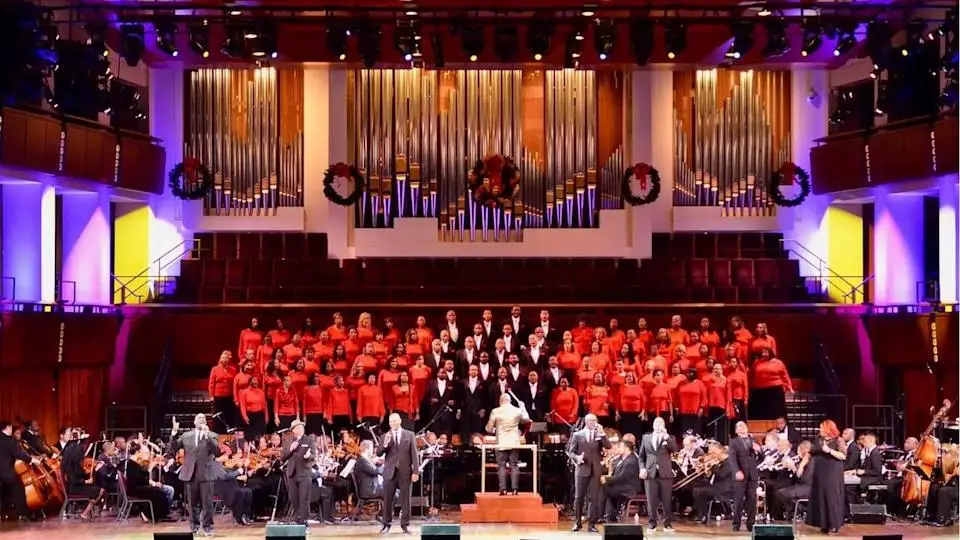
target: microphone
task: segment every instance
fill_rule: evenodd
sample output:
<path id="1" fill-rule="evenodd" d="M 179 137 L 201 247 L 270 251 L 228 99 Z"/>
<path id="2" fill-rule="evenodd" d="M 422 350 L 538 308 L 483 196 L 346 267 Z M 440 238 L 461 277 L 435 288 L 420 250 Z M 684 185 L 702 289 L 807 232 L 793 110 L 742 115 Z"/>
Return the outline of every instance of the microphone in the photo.
<path id="1" fill-rule="evenodd" d="M 220 412 L 216 412 L 218 413 L 213 414 L 211 418 L 215 419 L 220 417 L 222 415 L 222 411 Z"/>
<path id="2" fill-rule="evenodd" d="M 358 429 L 363 429 L 367 427 L 367 424 L 363 422 L 361 423 L 356 425 L 355 428 Z"/>
<path id="3" fill-rule="evenodd" d="M 288 432 L 292 429 L 290 428 L 284 428 L 282 429 L 281 429 L 276 432 L 277 434 L 281 434 L 287 432 Z"/>

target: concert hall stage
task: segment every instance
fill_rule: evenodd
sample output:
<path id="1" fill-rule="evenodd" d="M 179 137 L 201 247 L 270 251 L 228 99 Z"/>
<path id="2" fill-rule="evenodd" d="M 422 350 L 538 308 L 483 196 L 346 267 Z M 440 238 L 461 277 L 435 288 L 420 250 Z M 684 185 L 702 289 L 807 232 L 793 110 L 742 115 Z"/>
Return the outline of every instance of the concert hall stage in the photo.
<path id="1" fill-rule="evenodd" d="M 9 527 L 6 523 L 0 530 L 0 536 L 5 540 L 33 540 L 39 538 L 47 540 L 152 540 L 152 533 L 186 531 L 184 525 L 171 523 L 154 526 L 132 521 L 122 526 L 106 520 L 89 524 L 72 521 L 65 523 L 50 521 Z M 580 538 L 600 538 L 600 535 L 584 532 L 570 533 L 571 523 L 565 521 L 556 527 L 502 524 L 471 524 L 463 526 L 461 538 L 481 540 L 572 540 Z M 903 523 L 889 523 L 885 525 L 848 525 L 836 536 L 821 535 L 817 530 L 801 525 L 797 527 L 798 536 L 811 539 L 822 538 L 839 538 L 860 539 L 865 535 L 903 535 L 903 539 L 957 538 L 960 531 L 957 526 L 946 528 L 935 528 Z M 675 540 L 692 540 L 700 538 L 750 538 L 747 532 L 732 533 L 728 521 L 718 525 L 694 525 L 678 523 L 674 533 L 656 532 L 645 536 Z M 310 529 L 309 538 L 381 539 L 385 537 L 378 534 L 380 524 L 345 524 L 341 525 L 314 526 Z M 266 536 L 263 524 L 241 527 L 221 523 L 216 530 L 215 538 L 233 540 L 261 540 Z M 397 523 L 386 537 L 419 538 L 420 522 L 414 522 L 411 536 L 403 535 Z"/>

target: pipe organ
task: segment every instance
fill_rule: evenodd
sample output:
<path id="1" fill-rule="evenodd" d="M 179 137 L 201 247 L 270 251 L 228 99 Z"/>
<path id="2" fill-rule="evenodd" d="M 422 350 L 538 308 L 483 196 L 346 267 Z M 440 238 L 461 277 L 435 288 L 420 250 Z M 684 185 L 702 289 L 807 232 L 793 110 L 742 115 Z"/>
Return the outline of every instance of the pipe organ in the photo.
<path id="1" fill-rule="evenodd" d="M 303 206 L 303 77 L 301 69 L 263 67 L 247 69 L 200 69 L 189 72 L 187 79 L 185 156 L 196 157 L 213 175 L 214 188 L 205 201 L 205 213 L 219 215 L 265 215 L 276 212 L 277 208 Z"/>
<path id="2" fill-rule="evenodd" d="M 769 177 L 784 163 L 790 161 L 790 73 L 786 71 L 755 71 L 700 70 L 693 72 L 674 72 L 674 105 L 675 171 L 673 202 L 675 206 L 719 206 L 726 215 L 773 215 L 776 211 L 767 193 Z"/>
<path id="3" fill-rule="evenodd" d="M 368 190 L 356 210 L 356 224 L 362 227 L 390 227 L 395 219 L 403 217 L 436 217 L 441 234 L 450 240 L 519 240 L 525 227 L 597 227 L 600 209 L 621 207 L 618 182 L 624 166 L 623 139 L 624 82 L 622 73 L 567 70 L 480 70 L 366 69 L 353 71 L 348 83 L 350 160 L 363 170 L 368 180 Z M 480 160 L 494 153 L 513 158 L 520 172 L 520 190 L 507 204 L 492 206 L 480 205 L 467 185 L 468 171 Z M 600 126 L 608 122 L 607 113 L 614 115 L 605 131 Z"/>

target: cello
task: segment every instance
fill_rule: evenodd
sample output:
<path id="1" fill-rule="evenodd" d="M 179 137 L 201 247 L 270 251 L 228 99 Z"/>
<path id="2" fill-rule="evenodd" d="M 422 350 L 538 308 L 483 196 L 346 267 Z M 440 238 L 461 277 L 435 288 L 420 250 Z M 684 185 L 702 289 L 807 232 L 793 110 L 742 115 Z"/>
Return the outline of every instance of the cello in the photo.
<path id="1" fill-rule="evenodd" d="M 930 487 L 931 479 L 939 457 L 941 447 L 940 442 L 932 433 L 937 423 L 943 419 L 953 405 L 949 400 L 944 400 L 943 405 L 936 413 L 930 423 L 920 437 L 920 443 L 914 455 L 914 459 L 904 474 L 900 495 L 906 505 L 922 505 L 926 502 Z"/>

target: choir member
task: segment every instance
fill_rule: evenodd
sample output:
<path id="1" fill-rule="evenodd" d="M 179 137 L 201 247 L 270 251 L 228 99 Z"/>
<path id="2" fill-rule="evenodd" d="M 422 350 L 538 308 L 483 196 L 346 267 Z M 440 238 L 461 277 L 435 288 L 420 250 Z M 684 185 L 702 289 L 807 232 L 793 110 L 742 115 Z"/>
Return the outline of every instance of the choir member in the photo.
<path id="1" fill-rule="evenodd" d="M 760 355 L 764 349 L 770 349 L 772 356 L 777 357 L 778 351 L 776 341 L 767 331 L 767 326 L 765 322 L 761 322 L 756 324 L 755 335 L 751 341 L 749 353 L 752 358 Z"/>
<path id="2" fill-rule="evenodd" d="M 688 369 L 686 373 L 686 381 L 678 386 L 677 394 L 679 401 L 677 407 L 679 414 L 679 433 L 686 433 L 691 432 L 698 434 L 702 433 L 701 421 L 707 406 L 707 389 L 703 382 L 697 378 L 697 373 L 695 369 Z"/>
<path id="3" fill-rule="evenodd" d="M 274 358 L 274 353 L 275 349 L 272 345 L 272 337 L 268 334 L 263 336 L 262 342 L 257 348 L 255 354 L 255 364 L 257 367 L 257 373 L 261 374 L 271 359 Z"/>
<path id="4" fill-rule="evenodd" d="M 339 374 L 334 377 L 334 387 L 325 393 L 325 402 L 324 411 L 325 417 L 333 432 L 338 433 L 344 429 L 349 429 L 354 423 L 354 416 L 349 397 L 349 391 L 345 386 L 343 377 Z"/>
<path id="5" fill-rule="evenodd" d="M 329 333 L 325 330 L 320 332 L 318 340 L 313 346 L 316 356 L 322 364 L 327 360 L 333 357 L 333 354 L 335 345 L 332 340 Z"/>
<path id="6" fill-rule="evenodd" d="M 707 514 L 711 501 L 725 503 L 733 498 L 733 470 L 730 461 L 724 458 L 724 448 L 718 443 L 711 443 L 707 451 L 708 456 L 720 461 L 720 465 L 715 469 L 708 482 L 695 486 L 692 491 L 695 511 L 695 522 L 704 525 L 707 521 Z"/>
<path id="7" fill-rule="evenodd" d="M 259 328 L 258 318 L 252 318 L 249 326 L 240 332 L 238 351 L 238 358 L 242 358 L 248 349 L 252 349 L 255 351 L 261 346 L 264 337 Z"/>
<path id="8" fill-rule="evenodd" d="M 436 373 L 436 377 L 429 383 L 424 400 L 427 411 L 427 415 L 431 420 L 436 419 L 434 424 L 436 433 L 449 436 L 453 433 L 456 420 L 455 412 L 458 408 L 455 384 L 447 379 L 447 372 L 442 370 Z"/>
<path id="9" fill-rule="evenodd" d="M 709 349 L 706 345 L 702 344 L 699 347 L 699 351 L 696 356 L 690 358 L 695 360 L 693 366 L 697 371 L 698 378 L 703 379 L 711 375 L 716 359 L 709 355 Z"/>
<path id="10" fill-rule="evenodd" d="M 399 361 L 397 357 L 393 357 L 388 360 L 387 369 L 382 370 L 379 374 L 379 383 L 381 390 L 387 401 L 387 407 L 392 409 L 393 388 L 397 383 L 399 376 L 402 371 L 399 365 Z M 433 368 L 429 368 L 432 373 Z M 418 358 L 423 357 L 420 354 Z"/>
<path id="11" fill-rule="evenodd" d="M 602 424 L 610 425 L 610 420 L 615 412 L 612 401 L 612 395 L 602 372 L 595 372 L 593 382 L 587 389 L 584 396 L 585 408 L 588 414 L 592 414 L 597 417 L 598 421 Z"/>
<path id="12" fill-rule="evenodd" d="M 362 352 L 363 345 L 360 341 L 358 332 L 355 327 L 348 327 L 347 339 L 342 342 L 345 352 L 347 360 L 347 364 L 351 365 L 353 360 Z"/>
<path id="13" fill-rule="evenodd" d="M 559 386 L 553 389 L 550 400 L 550 407 L 553 413 L 548 420 L 550 424 L 549 428 L 551 432 L 566 432 L 568 426 L 571 426 L 577 422 L 580 400 L 578 392 L 574 389 L 570 387 L 569 378 L 563 377 L 560 381 Z"/>
<path id="14" fill-rule="evenodd" d="M 638 319 L 637 329 L 635 330 L 636 338 L 636 342 L 633 347 L 637 350 L 643 349 L 645 351 L 649 351 L 650 346 L 654 344 L 655 335 L 648 328 L 646 319 L 642 317 Z"/>
<path id="15" fill-rule="evenodd" d="M 558 386 L 560 381 L 564 376 L 564 371 L 560 368 L 558 360 L 556 356 L 550 356 L 548 360 L 548 365 L 542 374 L 542 379 L 548 398 L 552 391 L 552 390 Z"/>
<path id="16" fill-rule="evenodd" d="M 513 388 L 514 393 L 524 404 L 531 420 L 535 422 L 542 422 L 546 413 L 550 395 L 547 388 L 540 381 L 537 371 L 532 370 L 527 373 L 527 377 L 525 381 L 518 381 Z"/>
<path id="17" fill-rule="evenodd" d="M 644 422 L 641 417 L 644 411 L 645 399 L 642 388 L 637 382 L 637 378 L 635 372 L 629 371 L 624 375 L 624 385 L 619 389 L 618 400 L 615 405 L 617 419 L 621 433 L 631 433 L 637 438 L 645 432 Z"/>
<path id="18" fill-rule="evenodd" d="M 357 329 L 357 339 L 361 346 L 361 347 L 365 347 L 367 343 L 371 343 L 374 339 L 376 332 L 372 325 L 372 317 L 368 312 L 364 312 L 359 315 L 356 331 Z"/>
<path id="19" fill-rule="evenodd" d="M 380 362 L 376 355 L 374 342 L 370 341 L 365 344 L 361 354 L 356 357 L 355 363 L 359 361 L 365 374 L 376 373 L 380 366 Z"/>
<path id="20" fill-rule="evenodd" d="M 844 497 L 843 471 L 844 463 L 847 457 L 843 444 L 839 438 L 840 434 L 835 423 L 831 420 L 824 420 L 820 425 L 819 438 L 813 449 L 813 457 L 814 469 L 811 482 L 810 500 L 806 520 L 807 524 L 820 529 L 821 533 L 837 533 L 842 525 L 847 512 Z"/>
<path id="21" fill-rule="evenodd" d="M 554 348 L 561 337 L 551 323 L 550 318 L 550 314 L 548 310 L 541 310 L 540 312 L 538 325 L 532 331 L 538 335 L 538 344 L 546 349 L 550 349 Z"/>
<path id="22" fill-rule="evenodd" d="M 357 398 L 357 392 L 359 388 L 367 384 L 367 376 L 371 374 L 376 377 L 378 376 L 376 372 L 366 373 L 363 367 L 363 362 L 358 358 L 354 363 L 351 372 L 345 381 L 345 385 L 348 389 L 351 401 L 355 406 Z"/>
<path id="23" fill-rule="evenodd" d="M 384 317 L 384 341 L 388 348 L 388 350 L 392 350 L 398 344 L 402 344 L 402 336 L 399 330 L 395 327 L 395 323 L 391 317 Z"/>
<path id="24" fill-rule="evenodd" d="M 300 412 L 299 397 L 293 387 L 291 377 L 288 375 L 283 378 L 281 388 L 276 393 L 274 410 L 275 414 L 274 421 L 279 430 L 288 428 L 292 422 L 300 417 Z"/>
<path id="25" fill-rule="evenodd" d="M 708 355 L 716 357 L 718 355 L 720 348 L 720 336 L 718 332 L 712 328 L 709 318 L 703 317 L 700 322 L 699 333 L 700 339 L 700 343 L 707 346 L 709 350 Z"/>
<path id="26" fill-rule="evenodd" d="M 522 344 L 527 338 L 527 336 L 530 332 L 528 325 L 523 322 L 521 309 L 518 305 L 511 306 L 511 317 L 504 321 L 504 325 L 510 325 L 512 333 Z"/>
<path id="27" fill-rule="evenodd" d="M 615 406 L 619 401 L 619 392 L 621 387 L 625 382 L 625 378 L 627 371 L 625 367 L 625 363 L 623 359 L 617 359 L 614 364 L 613 368 L 607 376 L 607 382 L 611 392 L 611 401 Z"/>
<path id="28" fill-rule="evenodd" d="M 265 433 L 266 428 L 269 418 L 266 395 L 264 391 L 260 386 L 258 378 L 254 376 L 250 378 L 248 387 L 241 392 L 239 402 L 239 406 L 242 422 L 241 427 L 250 437 L 254 439 Z"/>
<path id="29" fill-rule="evenodd" d="M 731 356 L 727 361 L 725 369 L 725 373 L 728 383 L 728 391 L 731 404 L 733 408 L 731 420 L 732 426 L 741 421 L 745 421 L 749 403 L 749 386 L 746 372 L 742 368 L 742 362 L 735 356 Z"/>
<path id="30" fill-rule="evenodd" d="M 545 368 L 548 354 L 547 347 L 538 338 L 536 333 L 529 335 L 527 345 L 522 352 L 523 356 L 522 365 L 530 370 L 541 370 Z"/>
<path id="31" fill-rule="evenodd" d="M 311 318 L 306 318 L 303 324 L 300 332 L 301 336 L 301 346 L 305 351 L 313 347 L 313 346 L 318 340 L 318 335 Z"/>
<path id="32" fill-rule="evenodd" d="M 291 380 L 292 385 L 298 396 L 302 396 L 304 388 L 306 387 L 308 375 L 306 371 L 306 359 L 300 358 L 293 367 L 293 368 L 288 374 Z"/>
<path id="33" fill-rule="evenodd" d="M 791 379 L 783 362 L 774 357 L 771 349 L 765 348 L 761 352 L 752 369 L 752 381 L 750 393 L 750 419 L 758 419 L 771 420 L 786 414 L 785 394 L 794 392 Z"/>
<path id="34" fill-rule="evenodd" d="M 473 327 L 473 339 L 478 350 L 492 351 L 495 340 L 490 339 L 484 329 L 484 325 L 481 323 L 476 323 Z"/>
<path id="35" fill-rule="evenodd" d="M 208 382 L 208 391 L 213 401 L 214 412 L 224 425 L 224 430 L 231 427 L 225 424 L 234 418 L 233 407 L 234 402 L 233 395 L 233 382 L 234 374 L 229 368 L 231 355 L 229 351 L 224 351 L 219 358 L 218 364 L 211 369 Z"/>
<path id="36" fill-rule="evenodd" d="M 508 323 L 502 326 L 502 330 L 499 339 L 503 341 L 504 345 L 504 350 L 508 352 L 519 352 L 521 349 L 521 343 L 518 337 L 513 332 L 513 326 Z"/>
<path id="37" fill-rule="evenodd" d="M 651 381 L 653 383 L 650 387 L 649 391 L 645 391 L 646 399 L 646 410 L 648 421 L 652 422 L 657 417 L 663 418 L 669 427 L 674 421 L 673 412 L 673 392 L 671 387 L 664 380 L 663 370 L 655 368 L 652 374 Z"/>
<path id="38" fill-rule="evenodd" d="M 292 335 L 290 331 L 285 326 L 282 320 L 278 319 L 275 323 L 275 328 L 269 331 L 268 334 L 271 338 L 273 347 L 281 349 L 291 341 Z"/>
<path id="39" fill-rule="evenodd" d="M 341 313 L 335 312 L 332 317 L 334 323 L 325 330 L 328 335 L 333 346 L 335 346 L 347 339 L 347 328 L 344 324 L 344 319 Z"/>
<path id="40" fill-rule="evenodd" d="M 671 336 L 666 328 L 661 328 L 657 330 L 654 342 L 655 350 L 651 347 L 651 356 L 661 356 L 665 358 L 672 358 L 674 345 L 671 340 Z"/>
<path id="41" fill-rule="evenodd" d="M 463 348 L 456 352 L 456 371 L 461 378 L 465 376 L 467 373 L 469 366 L 475 363 L 479 356 L 479 352 L 476 347 L 476 342 L 472 336 L 466 336 L 464 340 Z"/>
<path id="42" fill-rule="evenodd" d="M 505 348 L 505 345 L 502 339 L 496 339 L 492 351 L 489 351 L 491 355 L 491 361 L 501 366 L 506 366 L 508 363 L 508 359 L 511 353 L 508 353 Z M 519 362 L 519 353 L 512 353 L 516 355 Z"/>
<path id="43" fill-rule="evenodd" d="M 321 377 L 320 373 L 313 373 L 309 376 L 307 386 L 304 388 L 302 397 L 303 405 L 302 411 L 306 426 L 307 433 L 314 435 L 321 434 L 323 425 L 325 399 L 324 390 L 321 384 Z"/>
<path id="44" fill-rule="evenodd" d="M 449 332 L 445 330 L 440 330 L 439 339 L 441 346 L 441 350 L 445 358 L 451 359 L 456 357 L 457 348 L 453 342 L 451 341 Z"/>
<path id="45" fill-rule="evenodd" d="M 747 330 L 742 319 L 738 316 L 733 316 L 730 324 L 733 335 L 733 340 L 736 345 L 736 356 L 742 363 L 747 361 L 748 355 L 749 347 L 753 337 L 749 330 Z"/>
<path id="46" fill-rule="evenodd" d="M 422 316 L 418 316 L 416 320 L 416 325 L 415 330 L 417 334 L 417 340 L 421 347 L 424 351 L 429 349 L 431 344 L 435 338 L 433 331 L 427 326 L 426 319 Z"/>
<path id="47" fill-rule="evenodd" d="M 529 369 L 524 366 L 521 366 L 518 354 L 514 353 L 507 356 L 507 360 L 505 367 L 507 368 L 508 378 L 511 385 L 515 384 L 516 382 L 525 378 Z"/>
<path id="48" fill-rule="evenodd" d="M 377 375 L 372 373 L 367 375 L 367 383 L 357 390 L 356 411 L 355 417 L 367 425 L 378 425 L 383 423 L 386 415 L 384 392 L 377 383 Z M 393 392 L 392 386 L 389 391 Z"/>
<path id="49" fill-rule="evenodd" d="M 408 355 L 407 353 L 407 349 L 406 345 L 402 343 L 398 343 L 394 348 L 393 355 L 397 360 L 398 364 L 398 368 L 402 370 L 407 369 L 416 362 L 418 356 L 422 356 L 426 362 L 426 354 Z M 384 364 L 384 368 L 389 362 L 389 354 L 387 360 Z"/>
<path id="50" fill-rule="evenodd" d="M 571 376 L 581 367 L 582 361 L 581 354 L 577 351 L 573 339 L 565 339 L 560 351 L 556 354 L 560 368 L 564 371 L 566 375 Z"/>
<path id="51" fill-rule="evenodd" d="M 299 359 L 303 357 L 303 350 L 301 344 L 301 336 L 299 332 L 293 334 L 290 342 L 282 348 L 288 366 L 294 366 Z"/>
<path id="52" fill-rule="evenodd" d="M 453 382 L 459 380 L 455 368 L 454 361 L 450 359 L 446 359 L 442 365 L 441 370 L 446 372 L 447 376 L 447 380 Z"/>
<path id="53" fill-rule="evenodd" d="M 430 351 L 426 356 L 426 362 L 429 367 L 435 371 L 441 368 L 448 357 L 443 351 L 441 341 L 438 339 L 434 339 L 430 345 Z"/>
<path id="54" fill-rule="evenodd" d="M 671 318 L 671 324 L 667 331 L 670 341 L 672 345 L 689 345 L 690 341 L 690 336 L 688 332 L 681 327 L 682 320 L 680 315 L 673 315 Z"/>
<path id="55" fill-rule="evenodd" d="M 584 356 L 581 361 L 580 369 L 578 369 L 575 375 L 575 387 L 580 396 L 585 396 L 587 388 L 594 381 L 594 376 L 597 371 L 593 366 L 592 356 Z"/>
<path id="56" fill-rule="evenodd" d="M 404 429 L 413 430 L 414 423 L 419 421 L 419 412 L 420 394 L 416 393 L 414 386 L 410 382 L 410 374 L 407 372 L 401 372 L 396 385 L 392 387 L 393 396 L 391 412 L 399 415 Z"/>
<path id="57" fill-rule="evenodd" d="M 618 320 L 614 318 L 609 321 L 609 330 L 608 334 L 612 350 L 619 350 L 621 346 L 626 342 L 626 334 L 619 327 Z"/>
<path id="58" fill-rule="evenodd" d="M 673 366 L 679 366 L 679 372 L 685 375 L 691 366 L 691 362 L 686 353 L 687 347 L 682 344 L 676 344 L 673 350 L 673 355 L 671 359 L 670 365 L 672 377 L 673 375 Z"/>
<path id="59" fill-rule="evenodd" d="M 449 337 L 454 349 L 460 349 L 464 339 L 466 337 L 466 333 L 459 328 L 457 324 L 457 317 L 455 311 L 449 310 L 446 312 L 444 324 L 440 328 L 440 332 L 447 330 Z"/>
<path id="60" fill-rule="evenodd" d="M 577 326 L 571 332 L 570 338 L 573 343 L 575 351 L 581 355 L 588 353 L 590 344 L 594 338 L 594 329 L 587 325 L 585 316 L 581 315 L 577 317 Z"/>
<path id="61" fill-rule="evenodd" d="M 605 350 L 602 341 L 604 335 L 604 331 L 601 327 L 596 329 L 600 339 L 591 342 L 589 349 L 589 356 L 584 357 L 590 359 L 590 366 L 595 371 L 605 372 L 610 369 L 611 359 L 608 350 Z"/>
<path id="62" fill-rule="evenodd" d="M 474 434 L 482 434 L 486 423 L 486 412 L 488 408 L 488 393 L 479 375 L 479 368 L 475 365 L 471 365 L 468 370 L 467 377 L 461 382 L 460 395 L 462 395 L 460 417 L 461 441 L 471 441 Z"/>
<path id="63" fill-rule="evenodd" d="M 387 355 L 392 351 L 396 344 L 391 345 L 387 340 L 383 331 L 377 330 L 375 333 L 373 342 L 370 344 L 373 350 L 373 354 L 377 360 L 377 364 L 378 368 L 384 365 Z"/>
<path id="64" fill-rule="evenodd" d="M 497 371 L 497 378 L 489 384 L 488 384 L 490 396 L 489 403 L 494 404 L 498 404 L 500 400 L 500 396 L 508 392 L 512 387 L 509 377 L 508 371 L 506 367 L 500 367 Z"/>
<path id="65" fill-rule="evenodd" d="M 330 360 L 333 362 L 333 366 L 334 372 L 341 375 L 345 375 L 348 373 L 350 365 L 352 364 L 348 356 L 346 348 L 342 342 L 334 346 L 333 353 Z"/>
<path id="66" fill-rule="evenodd" d="M 707 392 L 707 403 L 705 435 L 711 435 L 713 439 L 725 444 L 729 434 L 729 419 L 734 417 L 734 411 L 730 388 L 730 382 L 724 374 L 723 364 L 714 362 L 712 372 L 703 379 Z"/>
<path id="67" fill-rule="evenodd" d="M 473 364 L 477 366 L 480 379 L 485 384 L 489 381 L 496 379 L 496 374 L 499 369 L 499 366 L 491 363 L 489 353 L 485 351 L 479 353 L 479 361 L 475 361 Z"/>
<path id="68" fill-rule="evenodd" d="M 429 342 L 426 347 L 422 345 L 419 340 L 419 335 L 416 329 L 410 329 L 406 335 L 406 340 L 404 350 L 404 354 L 408 356 L 414 356 L 422 354 L 426 354 L 427 349 L 429 349 Z"/>
<path id="69" fill-rule="evenodd" d="M 262 377 L 262 385 L 267 402 L 268 418 L 268 423 L 266 427 L 266 432 L 273 432 L 278 428 L 274 421 L 276 416 L 275 404 L 277 391 L 282 387 L 282 380 L 285 374 L 279 369 L 275 360 L 270 360 L 264 369 Z"/>
<path id="70" fill-rule="evenodd" d="M 413 389 L 413 396 L 414 402 L 417 406 L 416 414 L 419 415 L 419 405 L 422 401 L 422 399 L 425 394 L 427 385 L 432 377 L 433 371 L 427 366 L 423 355 L 418 355 L 415 360 L 415 364 L 409 368 L 409 382 Z M 398 374 L 398 383 L 400 376 Z M 387 398 L 389 404 L 389 395 Z"/>

